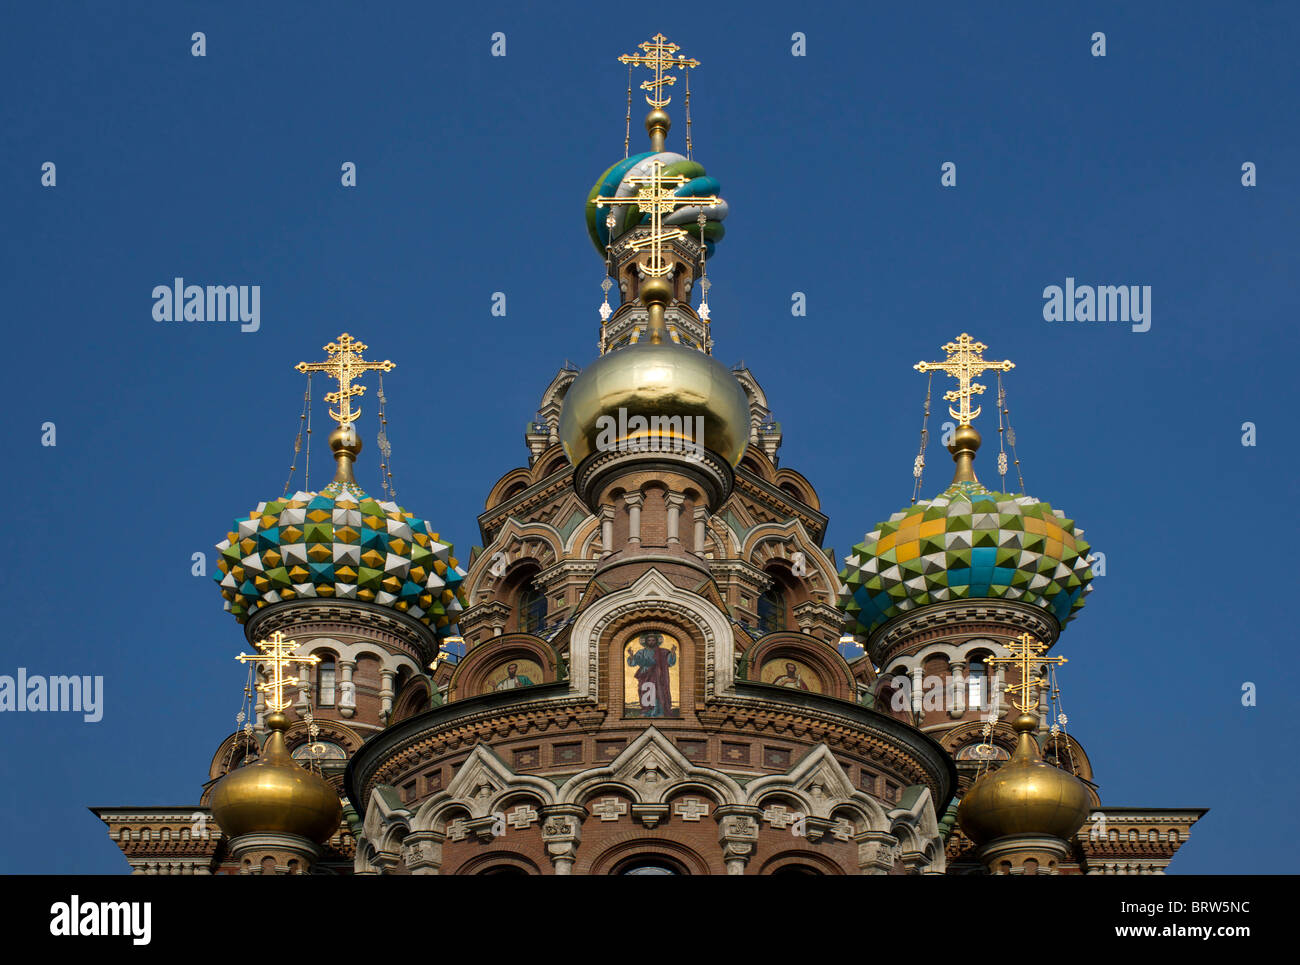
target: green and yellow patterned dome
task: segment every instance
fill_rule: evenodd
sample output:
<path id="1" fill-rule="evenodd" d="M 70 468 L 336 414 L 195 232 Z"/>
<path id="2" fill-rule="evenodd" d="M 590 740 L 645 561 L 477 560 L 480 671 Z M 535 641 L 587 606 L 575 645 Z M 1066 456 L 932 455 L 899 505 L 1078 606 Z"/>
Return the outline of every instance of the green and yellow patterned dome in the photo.
<path id="1" fill-rule="evenodd" d="M 854 550 L 842 572 L 841 609 L 845 612 L 847 632 L 868 635 L 901 614 L 929 604 L 966 599 L 1006 599 L 1037 606 L 1051 613 L 1063 627 L 1076 615 L 1092 588 L 1090 545 L 1082 538 L 1083 532 L 1061 511 L 1028 495 L 992 492 L 979 483 L 972 469 L 980 435 L 971 426 L 961 426 L 950 449 L 958 466 L 952 486 L 933 499 L 920 501 L 877 525 Z"/>
<path id="2" fill-rule="evenodd" d="M 465 574 L 452 555 L 452 544 L 443 542 L 429 524 L 393 502 L 374 499 L 353 482 L 337 480 L 318 493 L 299 491 L 288 497 L 260 504 L 244 518 L 237 520 L 218 547 L 218 578 L 227 608 L 241 624 L 258 608 L 282 601 L 315 597 L 356 600 L 396 609 L 443 633 L 450 632 L 466 602 L 460 586 Z"/>

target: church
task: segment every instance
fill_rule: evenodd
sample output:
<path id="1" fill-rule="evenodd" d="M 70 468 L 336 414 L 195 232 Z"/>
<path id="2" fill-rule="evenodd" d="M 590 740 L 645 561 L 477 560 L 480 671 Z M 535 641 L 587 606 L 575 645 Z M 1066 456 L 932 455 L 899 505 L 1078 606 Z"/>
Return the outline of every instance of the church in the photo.
<path id="1" fill-rule="evenodd" d="M 384 456 L 383 374 L 401 368 L 345 332 L 297 370 L 327 379 L 334 479 L 320 491 L 286 491 L 234 519 L 217 544 L 219 594 L 248 641 L 247 717 L 215 750 L 193 806 L 94 808 L 134 874 L 553 874 L 564 875 L 975 874 L 1162 875 L 1204 809 L 1117 806 L 1102 801 L 1092 762 L 1058 706 L 1058 640 L 1085 608 L 1096 559 L 1075 520 L 1010 480 L 1001 378 L 1015 364 L 965 332 L 915 368 L 940 379 L 957 430 L 946 440 L 952 482 L 921 493 L 926 432 L 916 462 L 917 493 L 909 507 L 881 507 L 848 558 L 837 561 L 823 545 L 828 523 L 812 481 L 781 461 L 782 429 L 755 372 L 719 363 L 710 331 L 708 260 L 722 240 L 728 208 L 720 183 L 691 154 L 668 149 L 673 85 L 699 63 L 659 34 L 618 60 L 644 73 L 648 150 L 627 153 L 598 175 L 584 205 L 587 233 L 606 270 L 596 360 L 554 373 L 525 432 L 526 462 L 488 486 L 479 546 L 462 562 L 434 524 L 393 501 L 386 478 L 368 480 L 356 468 L 362 435 L 377 420 Z M 997 380 L 997 458 L 979 460 L 982 380 Z M 369 387 L 380 411 L 366 430 L 358 402 Z"/>

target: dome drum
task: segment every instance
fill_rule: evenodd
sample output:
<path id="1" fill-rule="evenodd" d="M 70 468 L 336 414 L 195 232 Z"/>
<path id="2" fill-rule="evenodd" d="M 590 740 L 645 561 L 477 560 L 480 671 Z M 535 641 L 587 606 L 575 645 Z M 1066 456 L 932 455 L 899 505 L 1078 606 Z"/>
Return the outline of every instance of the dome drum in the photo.
<path id="1" fill-rule="evenodd" d="M 698 460 L 676 459 L 670 454 L 651 451 L 597 452 L 582 461 L 574 474 L 574 487 L 579 497 L 594 513 L 599 511 L 600 495 L 605 488 L 619 478 L 630 473 L 650 471 L 661 475 L 674 474 L 687 477 L 703 492 L 709 513 L 716 511 L 729 496 L 734 486 L 734 472 L 731 466 L 714 454 L 706 450 Z"/>

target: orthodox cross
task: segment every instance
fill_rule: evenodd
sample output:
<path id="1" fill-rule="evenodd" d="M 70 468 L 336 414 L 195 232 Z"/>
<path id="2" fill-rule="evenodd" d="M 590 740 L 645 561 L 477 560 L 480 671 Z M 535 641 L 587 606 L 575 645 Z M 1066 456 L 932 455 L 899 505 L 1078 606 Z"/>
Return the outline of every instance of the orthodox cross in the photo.
<path id="1" fill-rule="evenodd" d="M 946 343 L 942 348 L 949 356 L 942 362 L 919 362 L 913 368 L 923 373 L 939 369 L 958 380 L 958 389 L 946 392 L 944 398 L 947 402 L 960 402 L 960 410 L 949 409 L 951 416 L 959 421 L 959 425 L 969 425 L 982 411 L 981 406 L 971 410 L 971 397 L 985 392 L 985 386 L 972 380 L 986 370 L 1007 371 L 1014 367 L 1014 363 L 1007 361 L 987 361 L 981 356 L 987 345 L 973 340 L 967 333 L 962 333 L 955 342 Z"/>
<path id="2" fill-rule="evenodd" d="M 288 708 L 293 702 L 284 696 L 285 687 L 298 686 L 301 682 L 297 676 L 286 676 L 284 671 L 289 664 L 299 664 L 314 665 L 321 660 L 316 656 L 303 657 L 296 653 L 297 645 L 294 640 L 285 640 L 283 632 L 276 630 L 268 640 L 259 641 L 254 644 L 262 653 L 254 655 L 240 654 L 236 659 L 241 662 L 270 664 L 271 671 L 270 682 L 257 684 L 257 689 L 267 694 L 267 706 L 273 712 L 278 713 Z"/>
<path id="3" fill-rule="evenodd" d="M 679 197 L 674 192 L 690 179 L 680 175 L 665 175 L 662 170 L 663 164 L 659 158 L 650 160 L 651 174 L 624 178 L 625 183 L 638 187 L 636 194 L 622 197 L 597 196 L 593 201 L 599 209 L 611 205 L 636 205 L 641 212 L 651 214 L 650 235 L 628 243 L 633 250 L 650 249 L 650 258 L 644 269 L 650 276 L 663 276 L 670 273 L 672 267 L 666 263 L 662 251 L 663 243 L 687 236 L 687 231 L 676 226 L 664 227 L 663 215 L 672 213 L 678 206 L 695 206 L 712 207 L 722 200 L 716 196 Z"/>
<path id="4" fill-rule="evenodd" d="M 991 657 L 986 660 L 987 665 L 1019 665 L 1021 677 L 1020 682 L 1006 688 L 1007 694 L 1018 695 L 1012 697 L 1012 704 L 1023 713 L 1030 713 L 1036 706 L 1035 688 L 1047 682 L 1039 671 L 1044 664 L 1062 665 L 1068 660 L 1062 656 L 1046 656 L 1046 645 L 1027 632 L 1006 645 L 1012 655 L 1008 657 Z"/>
<path id="5" fill-rule="evenodd" d="M 327 404 L 339 403 L 339 411 L 329 413 L 340 425 L 347 426 L 354 422 L 361 414 L 360 408 L 353 409 L 351 403 L 352 396 L 360 397 L 365 391 L 365 385 L 353 384 L 353 379 L 359 378 L 367 371 L 388 372 L 396 366 L 391 361 L 371 362 L 364 359 L 361 354 L 369 347 L 364 343 L 355 340 L 346 332 L 322 348 L 329 354 L 325 361 L 316 363 L 300 362 L 295 367 L 298 372 L 322 372 L 339 383 L 338 391 L 327 393 L 324 398 Z"/>
<path id="6" fill-rule="evenodd" d="M 623 54 L 618 59 L 621 63 L 646 67 L 654 71 L 654 79 L 645 81 L 640 86 L 651 93 L 646 96 L 647 103 L 653 108 L 659 109 L 669 105 L 671 97 L 662 97 L 664 87 L 674 85 L 676 78 L 669 72 L 674 68 L 691 68 L 700 66 L 700 62 L 675 53 L 680 49 L 679 45 L 669 43 L 662 34 L 656 34 L 651 40 L 638 45 L 645 53 L 638 55 Z"/>

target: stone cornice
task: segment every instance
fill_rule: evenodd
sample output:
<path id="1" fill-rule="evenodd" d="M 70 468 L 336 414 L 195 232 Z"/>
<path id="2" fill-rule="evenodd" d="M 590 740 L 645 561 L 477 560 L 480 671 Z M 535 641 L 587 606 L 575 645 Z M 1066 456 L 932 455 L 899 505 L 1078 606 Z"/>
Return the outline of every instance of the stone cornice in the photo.
<path id="1" fill-rule="evenodd" d="M 486 547 L 495 540 L 498 529 L 510 518 L 515 518 L 525 524 L 531 521 L 520 518 L 520 513 L 551 502 L 567 491 L 572 491 L 572 472 L 566 469 L 555 472 L 507 500 L 478 516 L 481 537 Z"/>
<path id="2" fill-rule="evenodd" d="M 277 629 L 292 635 L 308 632 L 325 636 L 362 639 L 383 644 L 395 652 L 406 654 L 422 665 L 436 649 L 436 635 L 431 629 L 398 611 L 357 601 L 317 598 L 286 601 L 259 609 L 245 624 L 245 634 L 250 643 L 265 637 Z"/>
<path id="3" fill-rule="evenodd" d="M 952 759 L 936 740 L 905 723 L 860 705 L 817 694 L 787 690 L 775 701 L 770 687 L 748 681 L 736 681 L 735 695 L 727 694 L 710 701 L 700 713 L 702 722 L 712 717 L 719 723 L 726 720 L 734 721 L 742 729 L 770 727 L 777 719 L 792 725 L 798 717 L 807 722 L 819 721 L 826 729 L 826 734 L 820 738 L 830 745 L 850 746 L 864 740 L 877 744 L 887 760 L 892 752 L 902 765 L 906 760 L 897 750 L 900 745 L 913 753 L 918 772 L 930 786 L 936 802 L 949 800 L 957 785 L 956 766 Z"/>
<path id="4" fill-rule="evenodd" d="M 901 651 L 919 641 L 927 642 L 944 630 L 955 630 L 965 633 L 975 633 L 977 625 L 996 630 L 1030 632 L 1051 647 L 1059 637 L 1061 626 L 1051 614 L 1039 607 L 1014 601 L 980 598 L 929 604 L 902 614 L 875 631 L 868 640 L 867 651 L 878 666 L 883 666 Z"/>
<path id="5" fill-rule="evenodd" d="M 763 502 L 789 511 L 788 515 L 800 520 L 814 541 L 819 543 L 826 531 L 828 517 L 793 498 L 790 494 L 767 482 L 746 469 L 738 468 L 735 472 L 736 480 L 735 491 L 755 497 L 761 497 Z"/>
<path id="6" fill-rule="evenodd" d="M 716 580 L 721 575 L 738 578 L 750 585 L 760 592 L 766 589 L 772 583 L 772 578 L 762 571 L 744 560 L 731 558 L 721 559 L 712 558 L 706 560 L 709 569 Z"/>
<path id="7" fill-rule="evenodd" d="M 372 784 L 383 782 L 373 780 L 375 773 L 396 759 L 406 756 L 419 745 L 432 745 L 435 736 L 455 725 L 463 730 L 484 727 L 484 736 L 491 736 L 505 720 L 535 713 L 547 719 L 558 719 L 562 714 L 572 716 L 581 711 L 587 713 L 597 710 L 593 700 L 571 696 L 568 681 L 560 681 L 517 690 L 496 692 L 458 700 L 402 720 L 371 738 L 350 758 L 343 778 L 349 798 L 359 810 L 365 807 Z"/>

